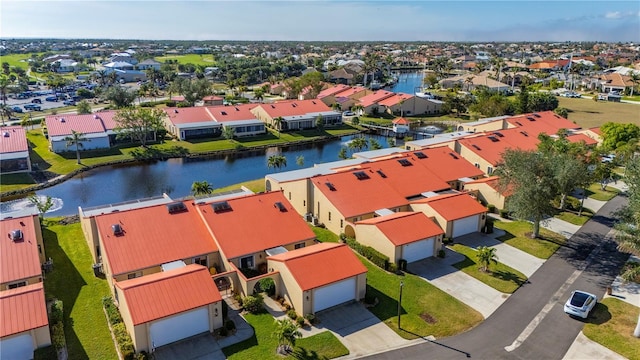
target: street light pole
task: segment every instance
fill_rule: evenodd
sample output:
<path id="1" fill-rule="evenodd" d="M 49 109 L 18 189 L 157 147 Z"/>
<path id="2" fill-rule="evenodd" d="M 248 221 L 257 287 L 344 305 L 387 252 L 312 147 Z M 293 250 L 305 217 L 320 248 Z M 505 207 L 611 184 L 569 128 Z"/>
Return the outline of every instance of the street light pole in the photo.
<path id="1" fill-rule="evenodd" d="M 404 285 L 402 280 L 400 283 L 400 288 L 398 304 L 398 329 L 401 329 L 401 325 L 400 327 L 401 321 L 401 309 L 402 295 L 403 285 Z"/>

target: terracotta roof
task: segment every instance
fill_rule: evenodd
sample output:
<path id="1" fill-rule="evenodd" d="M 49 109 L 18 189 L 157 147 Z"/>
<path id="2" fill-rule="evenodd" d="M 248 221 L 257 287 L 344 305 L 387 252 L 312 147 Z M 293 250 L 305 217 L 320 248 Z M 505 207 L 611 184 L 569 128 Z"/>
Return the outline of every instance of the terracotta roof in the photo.
<path id="1" fill-rule="evenodd" d="M 471 178 L 485 175 L 479 168 L 478 168 L 446 146 L 440 146 L 421 150 L 410 153 L 413 158 L 416 158 L 416 164 L 422 165 L 434 172 L 439 178 L 447 182 L 454 181 L 466 177 Z M 422 159 L 418 158 L 416 153 L 422 152 L 427 157 Z"/>
<path id="2" fill-rule="evenodd" d="M 507 197 L 513 194 L 513 186 L 509 186 L 505 191 L 501 191 L 501 190 L 499 186 L 499 177 L 497 176 L 490 176 L 492 177 L 483 178 L 472 181 L 466 182 L 465 185 L 470 184 L 476 184 L 485 183 L 490 187 L 502 195 L 506 197 Z"/>
<path id="3" fill-rule="evenodd" d="M 394 95 L 383 99 L 379 101 L 379 105 L 390 107 L 390 106 L 399 105 L 401 101 L 405 101 L 410 99 L 413 98 L 413 95 L 406 94 L 402 93 L 398 93 Z"/>
<path id="4" fill-rule="evenodd" d="M 219 96 L 211 95 L 209 96 L 207 96 L 203 97 L 203 101 L 208 101 L 219 100 L 223 100 L 225 99 Z"/>
<path id="5" fill-rule="evenodd" d="M 72 134 L 72 130 L 85 134 L 102 133 L 114 129 L 117 125 L 113 117 L 118 113 L 115 111 L 105 111 L 92 114 L 72 115 L 74 114 L 64 114 L 48 116 L 45 119 L 49 136 L 66 136 Z"/>
<path id="6" fill-rule="evenodd" d="M 476 154 L 488 162 L 495 166 L 502 160 L 502 153 L 507 149 L 536 150 L 538 142 L 537 133 L 532 133 L 516 128 L 510 129 L 491 132 L 478 136 L 467 138 L 459 139 L 458 142 L 467 149 Z"/>
<path id="7" fill-rule="evenodd" d="M 335 94 L 334 93 L 335 97 L 340 97 L 347 98 L 354 95 L 367 90 L 366 88 L 362 87 L 354 86 L 356 87 L 351 87 Z"/>
<path id="8" fill-rule="evenodd" d="M 598 142 L 584 134 L 571 134 L 573 135 L 568 135 L 567 138 L 570 142 L 576 143 L 582 141 L 584 141 L 586 145 L 597 145 Z"/>
<path id="9" fill-rule="evenodd" d="M 419 165 L 422 161 L 427 159 L 420 159 L 415 156 L 408 155 L 402 158 L 394 158 L 377 161 L 363 165 L 372 169 L 370 176 L 376 179 L 380 178 L 404 198 L 418 195 L 424 192 L 449 189 L 450 185 L 443 180 L 438 174 L 439 169 Z M 410 164 L 407 166 L 402 164 Z M 383 173 L 385 177 L 381 177 Z"/>
<path id="10" fill-rule="evenodd" d="M 351 88 L 350 86 L 341 84 L 340 84 L 333 86 L 321 91 L 317 96 L 318 100 L 328 96 L 334 95 L 337 93 Z"/>
<path id="11" fill-rule="evenodd" d="M 439 214 L 447 221 L 452 221 L 487 212 L 487 208 L 483 206 L 475 199 L 466 193 L 459 193 L 455 194 L 448 194 L 417 200 L 412 203 L 427 204 Z"/>
<path id="12" fill-rule="evenodd" d="M 268 258 L 268 260 L 273 261 L 283 262 L 291 273 L 303 292 L 304 291 L 327 285 L 359 275 L 367 272 L 366 268 L 347 245 L 334 243 L 320 243 L 315 245 L 276 255 Z"/>
<path id="13" fill-rule="evenodd" d="M 312 99 L 307 100 L 293 100 L 281 101 L 269 104 L 259 104 L 258 106 L 262 108 L 271 118 L 294 116 L 333 111 L 328 106 L 321 101 Z"/>
<path id="14" fill-rule="evenodd" d="M 601 135 L 602 135 L 600 128 L 601 127 L 592 127 L 594 128 L 589 128 L 589 130 L 596 134 Z"/>
<path id="15" fill-rule="evenodd" d="M 5 219 L 0 222 L 0 283 L 15 281 L 41 275 L 41 266 L 39 256 L 38 244 L 33 216 L 26 216 L 24 217 Z M 13 241 L 11 237 L 11 232 L 15 230 L 21 230 L 23 236 L 23 240 Z"/>
<path id="16" fill-rule="evenodd" d="M 8 153 L 28 151 L 28 144 L 26 136 L 26 132 L 24 128 L 20 126 L 10 126 L 6 127 L 3 127 L 0 132 L 0 153 L 4 154 Z"/>
<path id="17" fill-rule="evenodd" d="M 407 205 L 408 201 L 391 186 L 387 179 L 383 178 L 377 173 L 369 168 L 347 171 L 334 174 L 325 175 L 321 175 L 311 178 L 314 185 L 331 203 L 343 216 L 348 217 L 371 213 L 378 209 L 389 208 L 389 209 Z M 354 173 L 364 172 L 368 175 L 368 179 L 359 180 Z M 331 183 L 331 188 L 327 185 Z"/>
<path id="18" fill-rule="evenodd" d="M 183 267 L 114 283 L 118 288 L 122 289 L 134 325 L 138 325 L 221 301 L 221 296 L 211 277 L 207 268 L 196 264 L 192 264 Z"/>
<path id="19" fill-rule="evenodd" d="M 528 69 L 550 69 L 558 67 L 562 67 L 566 66 L 569 62 L 571 60 L 565 59 L 560 59 L 558 60 L 554 60 L 544 61 L 536 63 L 529 65 Z"/>
<path id="20" fill-rule="evenodd" d="M 43 282 L 0 292 L 0 323 L 0 337 L 8 336 L 39 328 L 48 325 L 48 319 L 44 293 Z"/>
<path id="21" fill-rule="evenodd" d="M 393 120 L 392 123 L 398 125 L 409 125 L 410 123 L 411 122 L 402 117 L 401 117 Z"/>
<path id="22" fill-rule="evenodd" d="M 510 124 L 528 132 L 528 133 L 537 138 L 538 134 L 543 133 L 550 135 L 556 134 L 561 129 L 579 129 L 580 126 L 556 114 L 552 111 L 544 111 L 544 112 L 524 114 L 510 117 L 504 120 Z"/>
<path id="23" fill-rule="evenodd" d="M 255 116 L 250 110 L 256 107 L 256 104 L 236 104 L 238 105 L 226 106 L 211 106 L 206 108 L 209 113 L 215 121 L 220 122 L 229 122 L 247 120 L 254 120 L 258 121 Z"/>
<path id="24" fill-rule="evenodd" d="M 422 212 L 400 212 L 393 214 L 384 216 L 376 217 L 362 221 L 356 222 L 356 226 L 360 224 L 373 225 L 377 227 L 395 246 L 399 246 L 426 239 L 443 234 L 443 230 Z"/>
<path id="25" fill-rule="evenodd" d="M 395 93 L 384 90 L 379 90 L 374 92 L 359 99 L 359 103 L 364 107 L 367 107 L 381 101 L 382 100 L 395 95 Z"/>
<path id="26" fill-rule="evenodd" d="M 182 108 L 166 108 L 162 110 L 166 113 L 170 120 L 174 125 L 181 124 L 186 124 L 204 122 L 210 122 L 214 121 L 210 113 L 208 112 L 206 107 L 186 107 Z"/>
<path id="27" fill-rule="evenodd" d="M 126 273 L 182 259 L 203 255 L 217 251 L 217 247 L 190 201 L 184 201 L 185 210 L 172 213 L 167 210 L 172 204 L 151 206 L 144 208 L 115 212 L 96 216 L 96 224 L 104 246 L 102 250 L 109 262 L 112 275 Z M 115 235 L 111 226 L 115 224 L 119 224 L 123 231 L 123 235 Z"/>
<path id="28" fill-rule="evenodd" d="M 629 76 L 627 76 L 617 73 L 612 73 L 608 74 L 602 74 L 599 79 L 606 81 L 606 84 L 610 86 L 622 87 L 633 86 L 633 84 L 631 81 Z"/>
<path id="29" fill-rule="evenodd" d="M 245 255 L 252 254 L 276 247 L 314 239 L 315 235 L 297 212 L 293 208 L 280 191 L 276 191 L 225 200 L 230 209 L 215 212 L 214 207 L 217 203 L 200 204 L 198 208 L 207 225 L 211 230 L 220 249 L 227 259 L 233 259 Z M 276 203 L 281 203 L 286 211 L 279 210 Z"/>

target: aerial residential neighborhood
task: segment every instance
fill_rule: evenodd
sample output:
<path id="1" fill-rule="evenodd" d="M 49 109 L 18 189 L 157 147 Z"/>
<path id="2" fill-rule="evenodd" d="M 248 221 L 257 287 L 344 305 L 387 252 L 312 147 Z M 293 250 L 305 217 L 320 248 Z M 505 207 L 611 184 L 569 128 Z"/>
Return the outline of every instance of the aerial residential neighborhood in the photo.
<path id="1" fill-rule="evenodd" d="M 162 2 L 77 2 L 63 12 L 47 3 L 7 1 L 0 16 L 0 228 L 0 359 L 458 359 L 640 359 L 640 237 L 640 46 L 637 5 L 620 1 L 606 3 L 559 2 L 543 13 L 538 3 L 438 2 L 289 2 Z M 89 26 L 95 13 L 114 14 L 108 26 Z M 512 19 L 513 13 L 528 14 L 527 27 Z M 400 21 L 382 21 L 380 13 Z"/>

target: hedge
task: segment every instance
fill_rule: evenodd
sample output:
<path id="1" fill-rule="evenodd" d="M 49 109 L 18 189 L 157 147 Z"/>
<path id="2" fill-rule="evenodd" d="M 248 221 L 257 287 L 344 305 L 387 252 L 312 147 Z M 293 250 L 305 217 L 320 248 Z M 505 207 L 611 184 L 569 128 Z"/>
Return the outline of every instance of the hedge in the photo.
<path id="1" fill-rule="evenodd" d="M 379 267 L 383 269 L 388 270 L 389 264 L 389 257 L 388 257 L 369 246 L 366 246 L 359 243 L 354 239 L 350 238 L 346 238 L 347 245 Z"/>
<path id="2" fill-rule="evenodd" d="M 58 300 L 57 300 L 55 301 L 54 301 L 51 307 L 50 319 L 50 323 L 54 323 L 62 322 L 63 320 L 63 305 L 62 301 Z"/>
<path id="3" fill-rule="evenodd" d="M 51 331 L 52 337 L 51 341 L 54 348 L 58 350 L 63 349 L 66 345 L 63 322 L 60 321 L 55 323 L 51 326 Z"/>
<path id="4" fill-rule="evenodd" d="M 122 357 L 126 360 L 132 360 L 136 358 L 136 355 L 132 340 L 124 324 L 121 316 L 111 297 L 103 297 L 102 302 L 107 314 L 108 320 L 110 324 Z"/>

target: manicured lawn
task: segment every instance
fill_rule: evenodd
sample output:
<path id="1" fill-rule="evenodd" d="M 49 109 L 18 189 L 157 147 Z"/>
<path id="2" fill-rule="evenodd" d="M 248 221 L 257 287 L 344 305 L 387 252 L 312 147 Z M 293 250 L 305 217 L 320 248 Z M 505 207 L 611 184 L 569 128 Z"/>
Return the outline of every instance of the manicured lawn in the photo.
<path id="1" fill-rule="evenodd" d="M 0 177 L 0 192 L 3 192 L 15 190 L 26 187 L 24 185 L 35 184 L 35 182 L 31 176 L 27 173 L 20 173 L 16 174 L 3 174 Z"/>
<path id="2" fill-rule="evenodd" d="M 602 101 L 595 102 L 591 99 L 580 99 L 576 98 L 556 97 L 559 101 L 559 107 L 563 107 L 570 110 L 568 119 L 575 122 L 583 128 L 597 127 L 602 125 L 607 122 L 624 123 L 637 123 L 638 115 L 638 109 L 636 104 L 621 103 Z"/>
<path id="3" fill-rule="evenodd" d="M 236 184 L 221 188 L 214 189 L 214 194 L 227 191 L 239 189 L 244 186 L 252 191 L 256 193 L 265 191 L 265 179 L 255 179 L 257 180 L 252 180 Z M 215 186 L 215 184 L 212 185 Z"/>
<path id="4" fill-rule="evenodd" d="M 546 229 L 540 228 L 540 238 L 536 239 L 532 239 L 527 236 L 532 230 L 532 224 L 524 221 L 514 221 L 510 222 L 500 221 L 496 221 L 493 226 L 503 230 L 507 233 L 497 239 L 532 255 L 542 259 L 548 259 L 566 240 L 560 235 Z"/>
<path id="5" fill-rule="evenodd" d="M 588 197 L 595 200 L 604 201 L 608 201 L 615 197 L 620 191 L 617 189 L 610 186 L 607 186 L 603 192 L 600 184 L 595 183 L 590 185 L 586 193 Z"/>
<path id="6" fill-rule="evenodd" d="M 639 308 L 621 300 L 614 298 L 607 298 L 597 304 L 583 329 L 583 333 L 590 339 L 606 347 L 631 360 L 635 360 L 640 359 L 640 340 L 632 336 L 638 319 Z"/>
<path id="7" fill-rule="evenodd" d="M 325 228 L 317 227 L 310 225 L 311 228 L 315 234 L 317 239 L 321 242 L 332 242 L 336 243 L 340 240 L 338 236 Z"/>
<path id="8" fill-rule="evenodd" d="M 583 209 L 581 216 L 578 216 L 577 213 L 566 211 L 559 212 L 555 217 L 561 220 L 566 221 L 572 224 L 577 225 L 583 225 L 591 218 L 593 214 L 587 209 Z"/>
<path id="9" fill-rule="evenodd" d="M 503 293 L 513 293 L 527 280 L 526 276 L 520 272 L 506 265 L 499 262 L 497 264 L 493 263 L 489 266 L 489 272 L 485 272 L 480 269 L 481 265 L 478 262 L 476 256 L 477 251 L 469 247 L 459 244 L 454 244 L 451 248 L 455 251 L 465 256 L 465 260 L 453 265 L 453 266 L 467 274 Z M 496 252 L 499 261 L 500 254 Z"/>
<path id="10" fill-rule="evenodd" d="M 185 64 L 190 63 L 195 65 L 216 66 L 216 65 L 211 54 L 187 54 L 185 55 L 169 55 L 157 57 L 154 59 L 157 61 L 163 63 L 167 60 L 177 60 L 181 64 Z"/>
<path id="11" fill-rule="evenodd" d="M 4 55 L 0 56 L 0 63 L 8 62 L 10 66 L 15 67 L 24 68 L 22 69 L 27 70 L 30 64 L 25 60 L 31 58 L 31 53 L 27 54 L 12 54 Z"/>
<path id="12" fill-rule="evenodd" d="M 53 272 L 47 274 L 44 281 L 46 298 L 59 298 L 63 303 L 66 341 L 70 359 L 113 359 L 117 358 L 115 349 L 102 307 L 101 299 L 110 294 L 106 280 L 95 277 L 92 268 L 91 256 L 79 223 L 68 225 L 58 225 L 55 218 L 46 220 L 51 225 L 44 229 L 43 233 L 46 256 L 53 258 L 54 268 Z"/>
<path id="13" fill-rule="evenodd" d="M 254 329 L 255 333 L 253 337 L 244 341 L 222 349 L 226 357 L 231 360 L 242 359 L 252 360 L 261 359 L 282 359 L 283 357 L 275 353 L 278 345 L 277 341 L 273 334 L 276 328 L 273 316 L 268 313 L 261 314 L 246 314 L 244 317 Z M 307 359 L 328 359 L 348 355 L 348 351 L 336 337 L 328 331 L 303 339 L 297 339 L 294 351 L 292 358 Z M 309 357 L 300 357 L 297 355 L 305 355 L 306 353 Z"/>
<path id="14" fill-rule="evenodd" d="M 369 308 L 371 312 L 388 326 L 404 338 L 411 339 L 432 335 L 439 338 L 455 335 L 468 330 L 480 323 L 483 319 L 481 314 L 422 279 L 409 273 L 402 275 L 391 274 L 374 265 L 364 258 L 360 257 L 368 270 L 367 277 L 367 295 L 377 298 L 379 302 L 376 306 Z M 401 322 L 401 330 L 397 326 L 397 313 L 400 281 L 404 282 L 403 291 Z"/>

